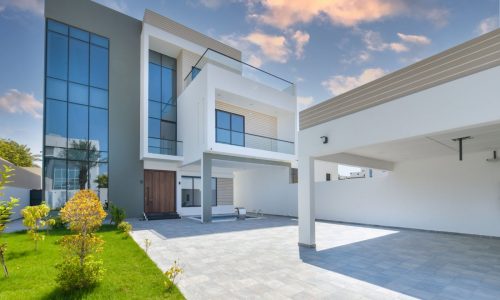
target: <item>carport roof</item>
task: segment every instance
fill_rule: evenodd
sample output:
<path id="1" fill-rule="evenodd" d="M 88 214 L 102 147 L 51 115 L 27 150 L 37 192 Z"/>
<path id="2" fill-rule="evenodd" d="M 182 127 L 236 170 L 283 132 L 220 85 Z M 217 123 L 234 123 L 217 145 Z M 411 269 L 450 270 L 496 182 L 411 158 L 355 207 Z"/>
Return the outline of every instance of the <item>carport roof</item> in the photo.
<path id="1" fill-rule="evenodd" d="M 418 92 L 463 77 L 500 65 L 500 29 L 495 30 L 404 68 L 361 86 L 300 112 L 300 130 L 306 129 L 338 118 Z"/>

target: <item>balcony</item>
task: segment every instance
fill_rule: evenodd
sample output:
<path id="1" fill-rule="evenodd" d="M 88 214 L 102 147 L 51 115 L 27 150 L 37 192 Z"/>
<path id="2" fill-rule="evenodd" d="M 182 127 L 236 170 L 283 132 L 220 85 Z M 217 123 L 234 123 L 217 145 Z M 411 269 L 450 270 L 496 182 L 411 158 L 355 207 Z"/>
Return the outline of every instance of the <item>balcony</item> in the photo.
<path id="1" fill-rule="evenodd" d="M 183 152 L 183 145 L 182 141 L 176 141 L 164 139 L 150 137 L 148 140 L 148 153 L 155 154 L 169 155 L 176 156 L 182 156 Z"/>
<path id="2" fill-rule="evenodd" d="M 226 144 L 236 146 L 255 149 L 288 154 L 294 154 L 295 150 L 294 142 L 248 133 L 241 132 L 224 129 L 220 128 L 216 128 L 216 143 Z"/>
<path id="3" fill-rule="evenodd" d="M 291 82 L 241 61 L 237 60 L 219 52 L 208 48 L 193 67 L 188 75 L 184 79 L 185 87 L 189 86 L 191 82 L 208 63 L 212 64 L 221 68 L 240 75 L 245 78 L 255 81 L 279 91 L 295 96 L 295 85 Z"/>

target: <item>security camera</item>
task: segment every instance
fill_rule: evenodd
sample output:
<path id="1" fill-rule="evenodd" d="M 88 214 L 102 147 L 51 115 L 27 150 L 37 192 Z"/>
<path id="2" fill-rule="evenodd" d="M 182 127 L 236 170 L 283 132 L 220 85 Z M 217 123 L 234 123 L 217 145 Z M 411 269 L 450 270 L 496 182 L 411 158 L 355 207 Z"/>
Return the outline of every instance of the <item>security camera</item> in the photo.
<path id="1" fill-rule="evenodd" d="M 322 136 L 320 137 L 323 143 L 323 144 L 327 144 L 328 142 L 328 137 L 326 136 Z"/>

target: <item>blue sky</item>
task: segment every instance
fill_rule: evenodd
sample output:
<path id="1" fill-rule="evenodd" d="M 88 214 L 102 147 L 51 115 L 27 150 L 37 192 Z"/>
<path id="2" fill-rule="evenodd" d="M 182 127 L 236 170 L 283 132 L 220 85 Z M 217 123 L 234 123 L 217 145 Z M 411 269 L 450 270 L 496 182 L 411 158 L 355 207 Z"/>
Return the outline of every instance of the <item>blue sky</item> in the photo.
<path id="1" fill-rule="evenodd" d="M 330 1 L 310 0 L 197 0 L 177 1 L 95 0 L 140 20 L 146 7 L 185 25 L 241 49 L 244 54 L 244 59 L 252 64 L 296 83 L 301 108 L 323 101 L 357 86 L 442 51 L 498 27 L 499 0 L 334 0 Z M 0 137 L 13 139 L 29 146 L 36 154 L 42 149 L 43 78 L 43 45 L 44 35 L 43 0 L 0 0 Z"/>

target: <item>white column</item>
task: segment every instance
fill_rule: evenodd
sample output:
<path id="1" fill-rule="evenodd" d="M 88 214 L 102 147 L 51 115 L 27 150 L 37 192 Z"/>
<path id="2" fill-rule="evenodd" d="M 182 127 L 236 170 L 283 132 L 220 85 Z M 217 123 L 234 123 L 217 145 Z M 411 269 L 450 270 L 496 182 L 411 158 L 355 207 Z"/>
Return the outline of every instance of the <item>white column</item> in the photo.
<path id="1" fill-rule="evenodd" d="M 315 248 L 315 202 L 314 191 L 315 187 L 314 178 L 314 158 L 307 156 L 299 156 L 298 164 L 299 168 L 298 173 L 298 214 L 299 236 L 299 246 L 311 247 Z"/>
<path id="2" fill-rule="evenodd" d="M 210 223 L 212 220 L 212 207 L 211 203 L 212 193 L 211 178 L 212 172 L 212 160 L 210 156 L 204 153 L 202 159 L 201 165 L 202 165 L 201 175 L 202 187 L 202 199 L 201 204 L 202 214 L 201 218 L 203 223 Z"/>

